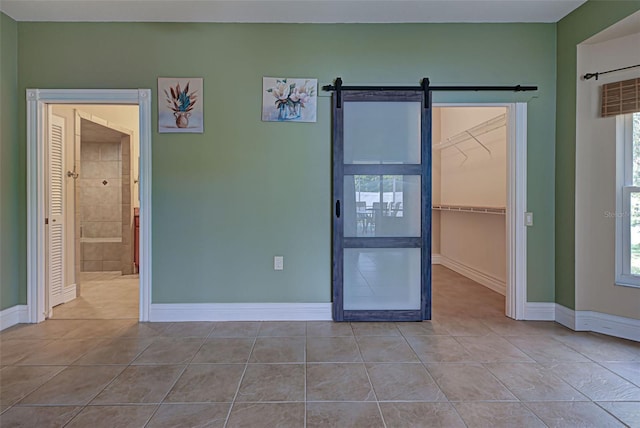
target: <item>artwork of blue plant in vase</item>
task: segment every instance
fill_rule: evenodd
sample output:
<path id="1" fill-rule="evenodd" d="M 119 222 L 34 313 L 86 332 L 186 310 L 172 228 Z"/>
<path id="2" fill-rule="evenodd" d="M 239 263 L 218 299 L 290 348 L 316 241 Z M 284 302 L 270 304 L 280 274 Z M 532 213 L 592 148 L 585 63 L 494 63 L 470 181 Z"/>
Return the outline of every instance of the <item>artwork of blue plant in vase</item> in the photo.
<path id="1" fill-rule="evenodd" d="M 159 104 L 159 132 L 190 132 L 199 133 L 203 132 L 203 122 L 201 94 L 202 88 L 202 78 L 196 78 L 188 79 L 182 78 L 158 78 Z"/>
<path id="2" fill-rule="evenodd" d="M 316 122 L 317 79 L 272 78 L 266 76 L 263 80 L 263 98 L 262 121 L 268 121 L 314 122 Z"/>

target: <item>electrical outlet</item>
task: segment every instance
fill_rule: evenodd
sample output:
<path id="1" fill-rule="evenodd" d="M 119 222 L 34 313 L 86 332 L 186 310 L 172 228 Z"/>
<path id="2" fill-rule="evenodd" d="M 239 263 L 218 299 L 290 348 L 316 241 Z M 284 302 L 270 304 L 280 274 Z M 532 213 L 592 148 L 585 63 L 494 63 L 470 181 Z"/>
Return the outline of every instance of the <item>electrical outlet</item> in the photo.
<path id="1" fill-rule="evenodd" d="M 283 256 L 274 256 L 274 270 L 283 270 L 284 259 Z"/>
<path id="2" fill-rule="evenodd" d="M 525 212 L 525 225 L 528 226 L 533 226 L 533 213 L 531 212 Z"/>

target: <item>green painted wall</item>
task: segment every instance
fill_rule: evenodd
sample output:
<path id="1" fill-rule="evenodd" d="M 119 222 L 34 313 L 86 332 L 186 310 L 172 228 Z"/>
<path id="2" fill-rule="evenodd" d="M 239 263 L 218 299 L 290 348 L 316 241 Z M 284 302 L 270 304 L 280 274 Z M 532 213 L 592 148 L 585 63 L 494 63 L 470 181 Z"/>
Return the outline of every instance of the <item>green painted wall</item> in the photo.
<path id="1" fill-rule="evenodd" d="M 26 220 L 25 154 L 18 142 L 18 93 L 17 89 L 18 73 L 18 24 L 5 14 L 0 13 L 0 310 L 20 304 L 26 304 Z"/>
<path id="2" fill-rule="evenodd" d="M 640 9 L 640 1 L 615 1 L 602 0 L 598 1 L 589 1 L 559 22 L 557 28 L 557 83 L 556 174 L 556 220 L 556 242 L 555 249 L 556 259 L 555 264 L 556 302 L 571 309 L 575 309 L 575 165 L 576 131 L 576 78 L 577 45 L 594 35 Z"/>
<path id="3" fill-rule="evenodd" d="M 200 135 L 157 134 L 154 105 L 153 166 L 153 303 L 190 302 L 329 302 L 331 286 L 330 237 L 331 138 L 330 99 L 321 91 L 317 124 L 263 123 L 260 118 L 262 76 L 317 77 L 322 86 L 340 75 L 347 84 L 416 84 L 426 75 L 435 84 L 539 84 L 538 93 L 436 93 L 435 102 L 501 102 L 529 101 L 528 208 L 536 213 L 536 225 L 528 230 L 529 301 L 554 301 L 554 176 L 554 166 L 556 25 L 552 24 L 372 24 L 310 25 L 280 24 L 50 23 L 19 23 L 19 94 L 27 88 L 152 88 L 155 100 L 157 77 L 200 76 L 204 78 L 205 133 Z M 276 254 L 285 256 L 285 271 L 274 272 L 271 259 Z M 25 141 L 25 104 L 21 100 L 19 124 L 21 142 Z"/>

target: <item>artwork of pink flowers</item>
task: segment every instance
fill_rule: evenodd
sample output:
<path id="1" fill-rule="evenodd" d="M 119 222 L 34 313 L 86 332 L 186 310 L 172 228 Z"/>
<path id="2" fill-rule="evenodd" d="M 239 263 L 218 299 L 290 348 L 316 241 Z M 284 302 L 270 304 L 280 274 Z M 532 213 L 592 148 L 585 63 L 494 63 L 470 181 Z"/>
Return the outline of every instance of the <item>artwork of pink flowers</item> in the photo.
<path id="1" fill-rule="evenodd" d="M 289 78 L 283 78 L 263 77 L 263 94 L 262 121 L 316 122 L 317 98 L 317 79 Z"/>

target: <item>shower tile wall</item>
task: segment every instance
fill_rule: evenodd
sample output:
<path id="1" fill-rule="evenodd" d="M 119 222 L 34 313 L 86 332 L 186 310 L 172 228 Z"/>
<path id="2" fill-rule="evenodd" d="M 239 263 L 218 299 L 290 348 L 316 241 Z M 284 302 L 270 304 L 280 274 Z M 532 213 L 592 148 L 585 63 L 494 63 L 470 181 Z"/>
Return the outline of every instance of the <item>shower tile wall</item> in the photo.
<path id="1" fill-rule="evenodd" d="M 82 256 L 81 271 L 120 271 L 122 263 L 122 157 L 120 141 L 95 143 L 83 141 L 81 147 L 81 157 L 82 173 L 80 177 L 80 204 L 81 226 Z"/>

